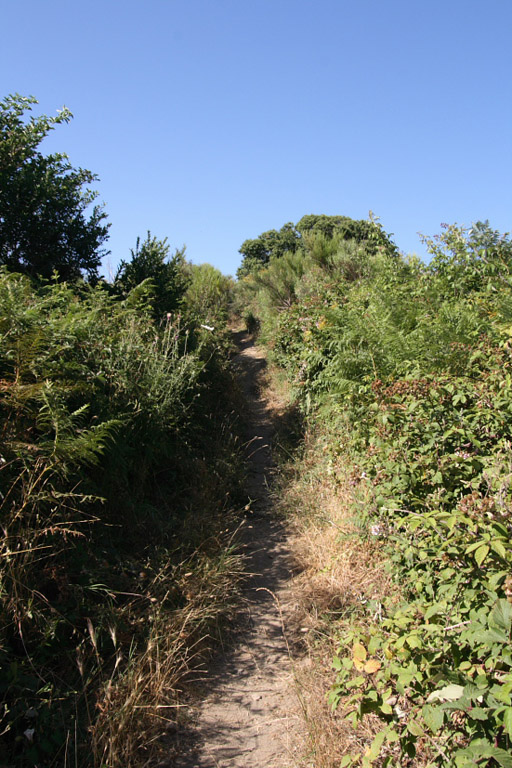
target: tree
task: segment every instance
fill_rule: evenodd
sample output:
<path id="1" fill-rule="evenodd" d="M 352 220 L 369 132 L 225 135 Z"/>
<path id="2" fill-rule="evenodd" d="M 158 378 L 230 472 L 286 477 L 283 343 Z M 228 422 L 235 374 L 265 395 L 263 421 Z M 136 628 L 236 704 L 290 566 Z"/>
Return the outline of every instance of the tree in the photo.
<path id="1" fill-rule="evenodd" d="M 268 263 L 272 257 L 281 257 L 287 252 L 295 252 L 299 246 L 300 240 L 293 223 L 286 223 L 279 231 L 275 230 L 266 231 L 257 238 L 244 241 L 239 251 L 242 255 L 243 259 L 240 267 L 237 271 L 237 277 L 240 278 L 248 274 L 256 272 Z"/>
<path id="2" fill-rule="evenodd" d="M 155 319 L 160 320 L 168 313 L 178 309 L 189 282 L 185 272 L 185 247 L 176 250 L 172 257 L 169 256 L 170 247 L 167 243 L 167 238 L 159 240 L 148 231 L 146 238 L 142 244 L 137 237 L 136 249 L 131 249 L 131 260 L 127 262 L 123 260 L 120 264 L 114 280 L 114 290 L 124 296 L 145 281 L 151 280 L 151 305 Z"/>
<path id="3" fill-rule="evenodd" d="M 349 217 L 338 215 L 333 216 L 312 214 L 303 216 L 296 226 L 296 230 L 303 237 L 319 234 L 329 239 L 336 237 L 341 240 L 352 241 L 363 244 L 368 252 L 374 253 L 380 246 L 390 253 L 396 253 L 396 246 L 371 214 L 369 220 L 355 220 Z"/>
<path id="4" fill-rule="evenodd" d="M 39 143 L 59 124 L 69 122 L 73 115 L 65 108 L 54 117 L 40 116 L 24 120 L 25 113 L 38 101 L 33 97 L 22 97 L 17 94 L 9 96 L 0 102 L 0 263 L 13 271 L 49 278 L 56 271 L 61 280 L 75 280 L 84 274 L 90 279 L 96 278 L 101 259 L 107 252 L 100 247 L 106 241 L 109 225 L 105 223 L 106 215 L 101 205 L 90 207 L 98 194 L 86 186 L 97 180 L 97 176 L 87 170 L 73 168 L 65 154 L 52 154 L 45 156 L 38 150 Z"/>
<path id="5" fill-rule="evenodd" d="M 246 240 L 239 250 L 243 257 L 241 266 L 237 271 L 237 277 L 242 278 L 247 275 L 256 273 L 273 259 L 280 258 L 286 253 L 294 254 L 298 249 L 311 244 L 313 238 L 321 237 L 329 241 L 336 239 L 360 243 L 368 253 L 375 253 L 380 247 L 391 255 L 397 253 L 397 248 L 378 222 L 371 214 L 369 220 L 355 220 L 345 216 L 312 215 L 304 215 L 297 224 L 287 223 L 279 231 L 273 230 L 262 233 L 258 238 Z"/>

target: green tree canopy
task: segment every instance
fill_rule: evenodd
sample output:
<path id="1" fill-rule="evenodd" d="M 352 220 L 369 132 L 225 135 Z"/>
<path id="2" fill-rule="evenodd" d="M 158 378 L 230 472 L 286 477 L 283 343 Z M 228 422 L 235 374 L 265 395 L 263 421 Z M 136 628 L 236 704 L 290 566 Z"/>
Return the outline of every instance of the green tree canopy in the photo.
<path id="1" fill-rule="evenodd" d="M 284 225 L 279 231 L 275 230 L 270 230 L 263 233 L 257 238 L 245 240 L 238 252 L 243 256 L 241 267 L 237 270 L 237 277 L 240 278 L 258 270 L 269 262 L 272 257 L 281 257 L 287 252 L 296 252 L 300 242 L 299 236 L 292 222 L 290 222 Z"/>
<path id="2" fill-rule="evenodd" d="M 362 244 L 369 253 L 374 253 L 379 248 L 385 248 L 388 253 L 397 253 L 396 246 L 375 219 L 370 215 L 370 220 L 355 220 L 349 217 L 338 215 L 334 216 L 309 214 L 302 217 L 297 224 L 287 223 L 279 231 L 274 229 L 263 233 L 257 238 L 244 241 L 239 251 L 242 255 L 242 263 L 237 272 L 238 279 L 257 272 L 275 258 L 280 258 L 286 253 L 294 254 L 307 240 L 320 236 L 330 241 L 335 238 L 339 240 L 352 241 Z"/>
<path id="3" fill-rule="evenodd" d="M 97 176 L 87 170 L 73 168 L 65 154 L 44 155 L 37 149 L 40 143 L 56 125 L 69 122 L 72 116 L 68 109 L 64 109 L 55 117 L 39 116 L 25 120 L 24 115 L 38 101 L 33 97 L 22 97 L 16 94 L 9 96 L 0 102 L 0 264 L 13 271 L 49 278 L 56 270 L 61 280 L 73 280 L 85 274 L 90 280 L 96 278 L 101 259 L 106 252 L 101 246 L 106 241 L 109 225 L 105 223 L 106 215 L 101 205 L 90 207 L 98 194 L 86 186 L 97 180 Z"/>
<path id="4" fill-rule="evenodd" d="M 329 239 L 336 237 L 347 241 L 352 240 L 365 245 L 370 252 L 374 252 L 378 247 L 382 247 L 391 252 L 396 252 L 396 247 L 377 221 L 372 216 L 367 220 L 355 220 L 349 217 L 339 215 L 331 216 L 310 214 L 302 217 L 295 227 L 298 233 L 303 237 L 320 234 Z"/>
<path id="5" fill-rule="evenodd" d="M 172 256 L 169 255 L 170 247 L 167 243 L 167 238 L 159 240 L 148 231 L 143 243 L 137 237 L 136 248 L 131 250 L 131 260 L 127 262 L 123 260 L 120 264 L 114 280 L 114 290 L 124 296 L 145 281 L 151 281 L 151 297 L 150 301 L 155 319 L 160 320 L 168 313 L 178 309 L 189 282 L 185 270 L 185 247 L 176 250 Z"/>

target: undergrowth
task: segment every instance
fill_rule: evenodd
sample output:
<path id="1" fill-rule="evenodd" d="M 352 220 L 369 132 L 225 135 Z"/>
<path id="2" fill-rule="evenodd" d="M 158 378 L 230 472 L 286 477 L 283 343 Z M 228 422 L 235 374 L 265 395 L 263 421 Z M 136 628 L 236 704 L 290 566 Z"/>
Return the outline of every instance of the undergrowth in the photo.
<path id="1" fill-rule="evenodd" d="M 237 418 L 232 407 L 236 389 L 229 370 L 229 335 L 224 326 L 205 331 L 175 312 L 158 325 L 151 319 L 145 291 L 137 287 L 122 301 L 100 284 L 96 287 L 50 283 L 35 288 L 27 277 L 0 272 L 0 402 L 1 420 L 0 517 L 3 535 L 0 546 L 0 727 L 4 763 L 10 766 L 143 766 L 160 753 L 166 723 L 175 717 L 182 675 L 209 650 L 233 604 L 242 568 L 231 544 L 231 511 L 236 505 L 242 479 Z"/>

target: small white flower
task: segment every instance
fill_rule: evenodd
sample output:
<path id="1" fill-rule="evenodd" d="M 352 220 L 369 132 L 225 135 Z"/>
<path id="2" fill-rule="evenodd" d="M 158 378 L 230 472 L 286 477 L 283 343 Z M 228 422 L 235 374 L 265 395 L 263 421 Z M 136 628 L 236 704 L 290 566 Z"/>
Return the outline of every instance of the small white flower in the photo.
<path id="1" fill-rule="evenodd" d="M 24 731 L 24 735 L 29 743 L 32 743 L 35 732 L 35 728 L 29 728 Z"/>

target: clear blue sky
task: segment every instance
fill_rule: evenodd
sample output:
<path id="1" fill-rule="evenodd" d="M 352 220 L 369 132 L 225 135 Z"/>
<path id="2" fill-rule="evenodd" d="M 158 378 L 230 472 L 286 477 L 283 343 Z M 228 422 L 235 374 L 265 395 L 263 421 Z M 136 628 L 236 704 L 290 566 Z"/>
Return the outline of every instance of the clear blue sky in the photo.
<path id="1" fill-rule="evenodd" d="M 340 214 L 365 219 L 371 209 L 404 252 L 424 253 L 417 233 L 439 233 L 441 222 L 466 224 L 486 218 L 500 231 L 512 230 L 512 0 L 505 0 L 275 0 L 0 0 L 0 97 L 15 92 L 39 98 L 38 112 L 52 115 L 65 104 L 75 115 L 71 124 L 58 127 L 43 148 L 68 153 L 73 164 L 93 170 L 101 178 L 96 186 L 109 214 L 111 255 L 104 271 L 111 270 L 148 229 L 177 248 L 186 242 L 188 258 L 197 263 L 207 261 L 230 274 L 240 265 L 239 246 L 246 239 L 310 213 Z"/>

